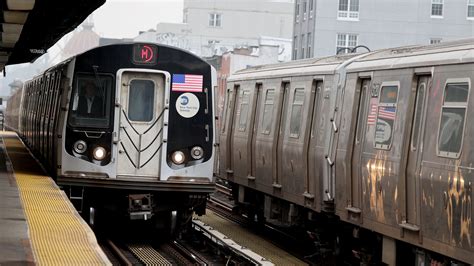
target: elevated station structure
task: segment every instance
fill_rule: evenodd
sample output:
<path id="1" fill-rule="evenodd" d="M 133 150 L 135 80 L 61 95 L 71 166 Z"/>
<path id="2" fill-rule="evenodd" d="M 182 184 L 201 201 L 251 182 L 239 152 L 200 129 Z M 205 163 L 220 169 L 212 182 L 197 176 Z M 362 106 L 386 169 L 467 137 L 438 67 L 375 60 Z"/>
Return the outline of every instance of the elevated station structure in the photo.
<path id="1" fill-rule="evenodd" d="M 32 62 L 43 54 L 63 36 L 75 28 L 91 14 L 92 12 L 105 3 L 105 0 L 87 0 L 75 1 L 53 0 L 0 0 L 0 70 L 5 70 L 5 66 L 15 64 Z"/>

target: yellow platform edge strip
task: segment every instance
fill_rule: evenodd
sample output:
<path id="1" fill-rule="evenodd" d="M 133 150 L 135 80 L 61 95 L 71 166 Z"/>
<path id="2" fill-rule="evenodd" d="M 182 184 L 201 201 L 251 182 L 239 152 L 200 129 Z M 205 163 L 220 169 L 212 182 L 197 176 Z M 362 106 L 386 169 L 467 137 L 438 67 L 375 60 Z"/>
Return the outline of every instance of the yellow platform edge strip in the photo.
<path id="1" fill-rule="evenodd" d="M 65 194 L 54 182 L 50 177 L 45 175 L 36 161 L 14 132 L 1 132 L 1 136 L 6 153 L 6 157 L 11 163 L 14 173 L 28 225 L 31 244 L 36 264 L 41 265 L 112 265 L 100 247 L 93 232 L 77 212 Z"/>

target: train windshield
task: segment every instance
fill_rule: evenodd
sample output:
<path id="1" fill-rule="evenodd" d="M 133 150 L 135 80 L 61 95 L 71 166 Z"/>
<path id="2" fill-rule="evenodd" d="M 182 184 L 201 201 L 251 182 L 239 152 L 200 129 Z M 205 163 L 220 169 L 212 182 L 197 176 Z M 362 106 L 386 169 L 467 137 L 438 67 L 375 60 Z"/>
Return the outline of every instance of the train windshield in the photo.
<path id="1" fill-rule="evenodd" d="M 74 83 L 72 95 L 72 103 L 70 107 L 69 117 L 68 121 L 71 126 L 78 127 L 86 127 L 105 128 L 109 127 L 110 119 L 110 108 L 112 85 L 113 77 L 106 75 L 84 75 L 78 75 Z"/>

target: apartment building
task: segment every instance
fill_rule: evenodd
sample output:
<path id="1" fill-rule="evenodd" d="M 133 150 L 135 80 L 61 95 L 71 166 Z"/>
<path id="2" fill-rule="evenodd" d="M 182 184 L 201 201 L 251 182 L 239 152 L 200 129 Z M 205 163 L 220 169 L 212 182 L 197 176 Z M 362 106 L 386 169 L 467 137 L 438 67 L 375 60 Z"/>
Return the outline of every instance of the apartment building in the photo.
<path id="1" fill-rule="evenodd" d="M 418 44 L 433 44 L 449 40 L 474 37 L 474 0 L 345 0 L 295 0 L 294 10 L 292 59 L 297 59 L 333 55 L 338 52 L 348 52 L 357 46 L 365 46 L 372 50 L 391 47 Z"/>

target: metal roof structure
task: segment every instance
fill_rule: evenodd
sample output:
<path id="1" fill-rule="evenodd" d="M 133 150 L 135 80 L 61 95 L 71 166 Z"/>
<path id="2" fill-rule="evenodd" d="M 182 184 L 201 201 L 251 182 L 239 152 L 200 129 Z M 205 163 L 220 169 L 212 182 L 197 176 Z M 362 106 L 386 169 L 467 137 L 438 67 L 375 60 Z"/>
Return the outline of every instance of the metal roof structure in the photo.
<path id="1" fill-rule="evenodd" d="M 96 9 L 105 3 L 105 0 L 83 0 L 75 1 L 53 0 L 0 0 L 0 34 L 0 70 L 4 70 L 5 66 L 20 63 L 32 62 L 43 54 L 62 37 L 69 32 L 74 29 Z"/>

